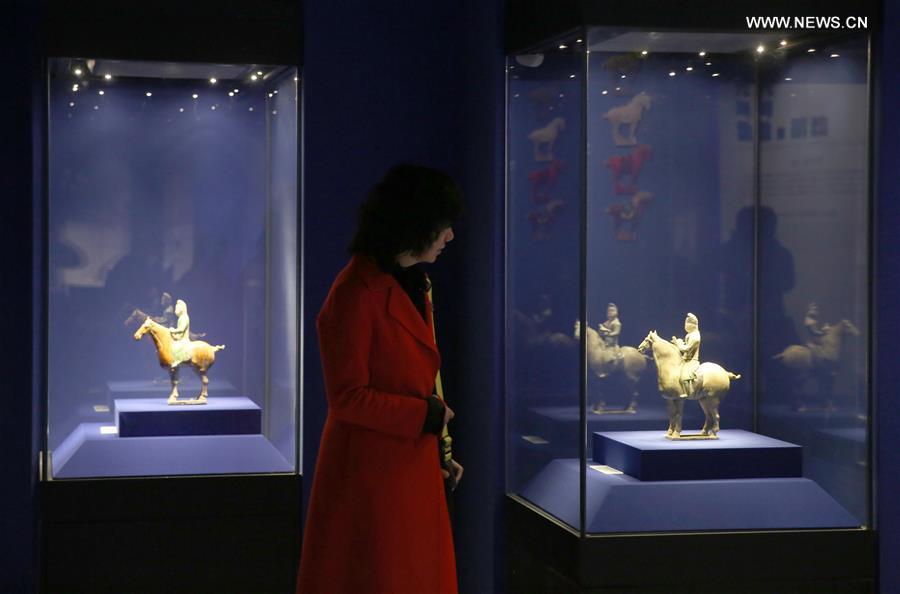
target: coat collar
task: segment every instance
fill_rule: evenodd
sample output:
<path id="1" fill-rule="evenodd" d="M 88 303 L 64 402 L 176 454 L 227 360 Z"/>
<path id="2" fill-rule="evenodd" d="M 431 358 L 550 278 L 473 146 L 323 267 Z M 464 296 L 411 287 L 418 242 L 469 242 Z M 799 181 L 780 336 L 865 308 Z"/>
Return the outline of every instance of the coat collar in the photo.
<path id="1" fill-rule="evenodd" d="M 356 253 L 351 260 L 350 267 L 362 280 L 371 291 L 389 290 L 388 307 L 388 313 L 393 317 L 410 333 L 425 346 L 437 354 L 437 349 L 434 336 L 432 308 L 430 300 L 426 297 L 425 303 L 426 311 L 426 317 L 424 321 L 410 299 L 395 278 L 390 274 L 383 272 L 371 257 Z"/>

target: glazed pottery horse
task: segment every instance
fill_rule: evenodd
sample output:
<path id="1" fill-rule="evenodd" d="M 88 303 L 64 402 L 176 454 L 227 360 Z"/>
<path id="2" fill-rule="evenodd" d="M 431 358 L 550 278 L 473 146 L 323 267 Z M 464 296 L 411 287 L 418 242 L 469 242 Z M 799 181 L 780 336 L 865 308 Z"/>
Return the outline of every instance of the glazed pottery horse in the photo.
<path id="1" fill-rule="evenodd" d="M 206 404 L 208 384 L 207 372 L 215 361 L 215 353 L 225 348 L 224 345 L 213 346 L 204 341 L 190 341 L 190 358 L 189 362 L 201 379 L 202 385 L 200 394 L 196 399 L 188 400 L 179 400 L 178 386 L 180 364 L 172 366 L 175 361 L 173 353 L 173 340 L 168 328 L 147 317 L 144 322 L 133 335 L 135 340 L 140 340 L 144 334 L 149 333 L 156 347 L 160 366 L 169 371 L 171 380 L 172 390 L 168 398 L 168 404 Z"/>
<path id="2" fill-rule="evenodd" d="M 729 389 L 731 380 L 740 378 L 740 375 L 728 371 L 717 364 L 709 362 L 702 363 L 697 370 L 693 393 L 686 398 L 681 398 L 682 388 L 680 380 L 682 360 L 680 351 L 676 345 L 660 337 L 655 331 L 651 331 L 638 347 L 638 351 L 642 352 L 651 346 L 658 373 L 658 386 L 661 394 L 666 400 L 669 419 L 669 427 L 665 436 L 675 439 L 681 438 L 684 399 L 697 400 L 704 412 L 706 419 L 700 437 L 715 438 L 719 430 L 719 403 Z"/>
<path id="3" fill-rule="evenodd" d="M 647 366 L 647 358 L 633 347 L 627 346 L 620 347 L 621 357 L 617 357 L 613 349 L 606 346 L 597 331 L 588 325 L 586 335 L 587 356 L 589 368 L 599 379 L 603 379 L 613 372 L 618 371 L 624 375 L 631 391 L 631 400 L 625 411 L 606 411 L 607 412 L 632 412 L 636 411 L 638 394 L 637 385 L 641 376 Z M 580 339 L 581 321 L 576 321 L 575 325 L 574 336 L 576 340 Z M 605 407 L 598 403 L 593 406 L 594 412 L 601 413 L 605 411 Z"/>

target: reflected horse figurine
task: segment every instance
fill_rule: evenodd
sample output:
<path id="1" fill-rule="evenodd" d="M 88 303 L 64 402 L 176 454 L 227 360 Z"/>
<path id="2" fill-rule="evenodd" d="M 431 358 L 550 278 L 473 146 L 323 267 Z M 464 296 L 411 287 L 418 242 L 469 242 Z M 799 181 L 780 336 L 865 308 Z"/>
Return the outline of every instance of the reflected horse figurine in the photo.
<path id="1" fill-rule="evenodd" d="M 636 412 L 638 393 L 637 385 L 641 376 L 647 366 L 647 358 L 634 347 L 626 346 L 619 347 L 621 357 L 617 356 L 613 348 L 607 347 L 597 331 L 587 325 L 586 338 L 586 344 L 588 365 L 591 371 L 600 379 L 604 379 L 611 373 L 618 370 L 626 377 L 631 393 L 631 399 L 627 407 L 622 410 L 608 410 L 603 403 L 595 403 L 592 408 L 593 412 L 600 414 L 616 412 Z M 581 328 L 580 320 L 575 322 L 574 336 L 576 340 L 580 340 Z"/>
<path id="2" fill-rule="evenodd" d="M 696 438 L 715 439 L 719 430 L 719 408 L 720 402 L 730 388 L 731 380 L 739 379 L 740 375 L 728 371 L 717 364 L 709 362 L 702 363 L 697 370 L 693 393 L 685 399 L 681 398 L 682 389 L 680 378 L 682 360 L 680 351 L 676 345 L 659 337 L 655 331 L 651 331 L 638 347 L 638 351 L 642 352 L 651 346 L 658 373 L 658 386 L 662 397 L 666 400 L 669 419 L 669 427 L 665 436 L 672 439 Z M 697 400 L 703 410 L 706 419 L 700 435 L 681 436 L 684 400 Z"/>
<path id="3" fill-rule="evenodd" d="M 798 399 L 806 381 L 815 377 L 818 390 L 825 401 L 824 410 L 832 410 L 834 405 L 831 401 L 833 388 L 841 361 L 843 335 L 859 336 L 859 331 L 854 324 L 845 319 L 837 323 L 822 326 L 821 344 L 791 345 L 772 358 L 779 361 L 792 374 L 795 394 Z M 816 407 L 810 407 L 798 401 L 796 407 L 800 412 L 819 409 Z"/>
<path id="4" fill-rule="evenodd" d="M 157 350 L 160 366 L 169 371 L 171 380 L 172 390 L 168 398 L 168 404 L 205 404 L 207 400 L 208 384 L 207 370 L 215 363 L 215 353 L 225 348 L 225 345 L 213 346 L 204 341 L 191 341 L 189 346 L 191 356 L 189 362 L 199 376 L 202 384 L 200 393 L 196 399 L 180 400 L 178 390 L 180 364 L 173 367 L 175 359 L 173 352 L 173 339 L 168 328 L 147 317 L 144 322 L 133 335 L 135 340 L 140 340 L 144 334 L 149 332 Z"/>

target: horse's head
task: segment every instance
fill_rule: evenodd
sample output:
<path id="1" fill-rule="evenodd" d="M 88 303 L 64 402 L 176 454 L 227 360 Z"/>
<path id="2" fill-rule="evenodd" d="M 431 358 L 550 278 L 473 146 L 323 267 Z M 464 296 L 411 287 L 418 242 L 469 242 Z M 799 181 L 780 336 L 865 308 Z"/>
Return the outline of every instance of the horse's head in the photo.
<path id="1" fill-rule="evenodd" d="M 642 92 L 634 97 L 634 102 L 645 110 L 649 110 L 651 106 L 651 97 L 647 94 Z"/>
<path id="2" fill-rule="evenodd" d="M 559 131 L 565 130 L 565 119 L 561 117 L 557 117 L 552 120 L 552 125 Z"/>
<path id="3" fill-rule="evenodd" d="M 837 325 L 841 332 L 855 336 L 859 336 L 860 332 L 856 326 L 853 323 L 846 319 L 842 319 Z"/>
<path id="4" fill-rule="evenodd" d="M 638 351 L 642 353 L 648 348 L 652 345 L 655 340 L 658 339 L 658 335 L 655 331 L 651 330 L 646 337 L 640 344 L 637 348 Z"/>
<path id="5" fill-rule="evenodd" d="M 152 322 L 151 317 L 147 317 L 141 326 L 137 330 L 132 337 L 136 340 L 140 340 L 145 333 L 150 330 Z"/>

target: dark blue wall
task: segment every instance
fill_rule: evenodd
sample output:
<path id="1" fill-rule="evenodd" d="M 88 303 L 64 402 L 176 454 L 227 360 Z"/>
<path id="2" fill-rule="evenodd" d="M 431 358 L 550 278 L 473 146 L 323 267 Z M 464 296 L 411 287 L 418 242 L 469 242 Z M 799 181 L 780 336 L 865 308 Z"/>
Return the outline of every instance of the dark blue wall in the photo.
<path id="1" fill-rule="evenodd" d="M 900 111 L 900 0 L 886 0 L 884 4 L 882 35 L 873 51 L 880 76 L 877 98 L 876 130 L 878 167 L 875 233 L 878 262 L 876 272 L 877 285 L 875 327 L 876 352 L 875 356 L 876 482 L 876 526 L 879 532 L 880 562 L 880 593 L 891 594 L 900 593 L 900 497 L 900 407 L 898 401 L 900 382 L 900 367 L 897 363 L 900 354 L 897 339 L 900 334 L 900 308 L 898 304 L 900 289 L 900 175 L 897 168 L 900 163 Z"/>
<path id="2" fill-rule="evenodd" d="M 305 3 L 305 66 L 303 72 L 305 143 L 305 208 L 304 467 L 304 488 L 310 488 L 326 408 L 314 321 L 335 275 L 347 261 L 346 247 L 355 225 L 355 209 L 373 183 L 395 161 L 414 161 L 444 169 L 458 179 L 467 195 L 466 214 L 455 228 L 457 237 L 430 271 L 434 284 L 438 338 L 444 357 L 443 373 L 448 400 L 458 415 L 451 426 L 456 456 L 465 467 L 465 478 L 456 496 L 457 510 L 455 530 L 461 588 L 468 592 L 497 590 L 499 556 L 495 554 L 502 541 L 499 524 L 503 469 L 502 456 L 501 341 L 503 126 L 503 88 L 502 15 L 500 1 L 447 3 L 401 1 L 382 3 L 312 0 Z"/>
<path id="3" fill-rule="evenodd" d="M 31 246 L 32 228 L 32 191 L 36 186 L 31 165 L 40 157 L 32 153 L 41 149 L 33 141 L 33 123 L 40 121 L 41 114 L 34 100 L 38 90 L 34 76 L 38 69 L 37 41 L 35 37 L 35 3 L 28 0 L 17 0 L 4 4 L 3 15 L 0 19 L 0 65 L 7 78 L 7 92 L 0 94 L 0 128 L 3 132 L 3 141 L 0 145 L 0 179 L 0 252 L 3 261 L 0 283 L 0 331 L 3 341 L 0 351 L 0 376 L 4 385 L 0 396 L 0 482 L 3 486 L 0 490 L 0 592 L 27 592 L 35 590 L 37 581 L 37 497 L 36 493 L 39 409 L 33 397 L 39 392 L 32 371 L 32 338 L 36 333 L 31 315 L 33 283 Z"/>

